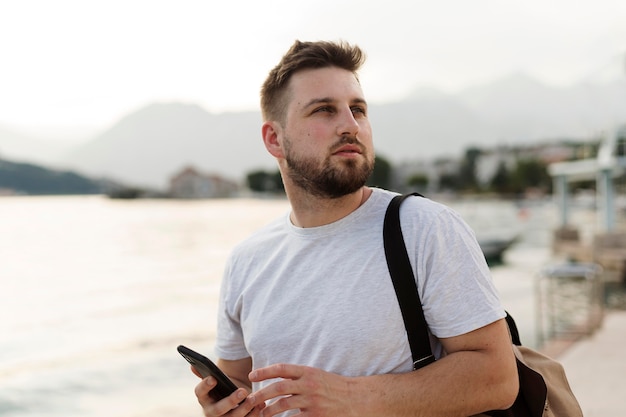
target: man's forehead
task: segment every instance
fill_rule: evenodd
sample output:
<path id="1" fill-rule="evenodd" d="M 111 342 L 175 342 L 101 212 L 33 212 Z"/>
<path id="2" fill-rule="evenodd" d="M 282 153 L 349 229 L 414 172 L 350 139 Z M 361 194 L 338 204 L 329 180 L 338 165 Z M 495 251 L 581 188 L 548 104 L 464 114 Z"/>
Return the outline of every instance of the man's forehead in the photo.
<path id="1" fill-rule="evenodd" d="M 355 74 L 347 70 L 335 67 L 323 67 L 325 68 L 301 70 L 293 75 L 290 81 L 289 86 L 291 93 L 306 101 L 307 99 L 315 99 L 339 97 L 346 94 L 362 100 L 363 96 L 359 82 Z"/>

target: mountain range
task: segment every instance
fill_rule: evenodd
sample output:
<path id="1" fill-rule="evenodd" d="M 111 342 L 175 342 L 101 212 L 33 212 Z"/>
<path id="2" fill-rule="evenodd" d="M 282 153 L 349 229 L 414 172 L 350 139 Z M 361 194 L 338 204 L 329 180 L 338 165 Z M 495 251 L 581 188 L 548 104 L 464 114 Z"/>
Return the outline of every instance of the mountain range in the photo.
<path id="1" fill-rule="evenodd" d="M 386 103 L 371 103 L 369 111 L 377 153 L 395 163 L 446 156 L 457 157 L 469 146 L 486 148 L 501 145 L 518 145 L 562 139 L 591 139 L 618 125 L 626 123 L 626 80 L 622 79 L 595 83 L 587 82 L 561 88 L 549 86 L 523 74 L 515 74 L 491 83 L 470 88 L 454 94 L 448 94 L 432 89 L 416 89 L 403 100 Z M 43 163 L 74 170 L 88 175 L 107 178 L 133 185 L 165 188 L 169 178 L 187 165 L 191 165 L 204 172 L 218 174 L 237 180 L 243 179 L 245 173 L 257 169 L 275 169 L 276 165 L 263 146 L 260 134 L 261 117 L 259 112 L 209 113 L 195 103 L 152 103 L 124 117 L 112 126 L 89 140 L 71 148 L 54 148 L 50 142 L 38 141 L 24 134 L 0 127 L 0 157 Z"/>

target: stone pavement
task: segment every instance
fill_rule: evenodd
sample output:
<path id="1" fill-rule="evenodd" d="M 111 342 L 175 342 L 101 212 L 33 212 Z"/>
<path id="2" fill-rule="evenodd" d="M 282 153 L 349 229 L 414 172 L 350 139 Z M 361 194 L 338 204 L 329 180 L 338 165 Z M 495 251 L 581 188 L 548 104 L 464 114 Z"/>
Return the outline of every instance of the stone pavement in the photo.
<path id="1" fill-rule="evenodd" d="M 626 311 L 609 310 L 605 317 L 601 328 L 592 335 L 576 342 L 556 357 L 563 365 L 572 389 L 578 399 L 582 409 L 584 417 L 626 417 Z"/>

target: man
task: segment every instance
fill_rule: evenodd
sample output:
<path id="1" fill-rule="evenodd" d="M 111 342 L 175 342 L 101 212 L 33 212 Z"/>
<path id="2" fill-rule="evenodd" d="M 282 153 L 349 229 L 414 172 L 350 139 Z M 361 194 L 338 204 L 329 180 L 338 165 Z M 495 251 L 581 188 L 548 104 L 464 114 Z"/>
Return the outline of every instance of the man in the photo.
<path id="1" fill-rule="evenodd" d="M 214 402 L 207 393 L 215 386 L 214 378 L 205 378 L 194 390 L 206 416 L 264 416 L 301 414 L 315 416 L 468 416 L 487 410 L 509 408 L 518 392 L 517 371 L 503 311 L 490 278 L 489 271 L 472 231 L 456 214 L 444 206 L 423 198 L 409 198 L 401 208 L 402 227 L 438 361 L 417 371 L 412 371 L 411 352 L 383 251 L 382 227 L 385 210 L 394 193 L 364 186 L 375 162 L 368 108 L 356 73 L 365 59 L 359 48 L 343 43 L 297 41 L 272 71 L 262 87 L 263 140 L 268 152 L 276 158 L 291 206 L 291 213 L 269 225 L 238 245 L 229 259 L 222 284 L 216 349 L 219 367 L 241 388 L 222 401 Z"/>

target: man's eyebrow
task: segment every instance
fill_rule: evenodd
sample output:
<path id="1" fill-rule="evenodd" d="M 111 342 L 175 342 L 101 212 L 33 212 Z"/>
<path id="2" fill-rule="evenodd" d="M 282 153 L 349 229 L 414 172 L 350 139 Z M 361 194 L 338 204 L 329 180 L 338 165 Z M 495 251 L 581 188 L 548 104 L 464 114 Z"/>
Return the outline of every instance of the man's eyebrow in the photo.
<path id="1" fill-rule="evenodd" d="M 329 97 L 325 97 L 321 98 L 316 98 L 312 99 L 304 105 L 304 109 L 314 105 L 321 104 L 326 104 L 335 102 L 336 100 Z M 367 101 L 363 98 L 356 98 L 352 100 L 351 99 L 351 104 L 363 104 L 367 105 Z"/>
<path id="2" fill-rule="evenodd" d="M 323 97 L 325 98 L 316 98 L 312 99 L 304 105 L 305 108 L 318 104 L 326 103 L 330 103 L 334 101 L 332 98 L 328 97 Z"/>

